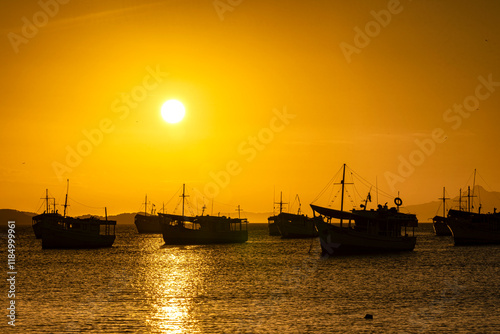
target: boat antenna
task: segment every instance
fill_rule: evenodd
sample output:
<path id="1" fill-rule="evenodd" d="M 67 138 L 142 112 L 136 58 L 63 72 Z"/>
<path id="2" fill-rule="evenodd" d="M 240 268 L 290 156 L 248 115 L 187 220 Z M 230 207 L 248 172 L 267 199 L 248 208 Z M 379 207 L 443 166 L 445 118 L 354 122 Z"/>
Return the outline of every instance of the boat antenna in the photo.
<path id="1" fill-rule="evenodd" d="M 145 203 L 144 201 L 145 209 L 145 216 L 147 216 L 147 193 L 145 196 Z"/>
<path id="2" fill-rule="evenodd" d="M 240 207 L 240 205 L 237 206 L 239 207 L 235 210 L 238 211 L 238 217 L 240 220 L 240 213 L 242 210 Z"/>
<path id="3" fill-rule="evenodd" d="M 67 202 L 68 198 L 69 186 L 69 179 L 67 179 L 67 190 L 65 200 L 64 208 L 64 212 L 63 217 L 67 216 L 66 215 L 66 210 L 68 205 Z"/>

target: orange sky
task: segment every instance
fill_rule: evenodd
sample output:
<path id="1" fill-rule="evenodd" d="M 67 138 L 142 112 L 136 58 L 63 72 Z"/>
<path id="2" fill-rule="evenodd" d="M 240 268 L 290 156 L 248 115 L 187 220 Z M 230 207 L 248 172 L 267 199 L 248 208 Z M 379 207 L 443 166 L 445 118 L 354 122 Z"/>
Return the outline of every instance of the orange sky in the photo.
<path id="1" fill-rule="evenodd" d="M 274 192 L 283 191 L 287 199 L 300 195 L 304 211 L 344 162 L 363 177 L 396 196 L 398 191 L 406 204 L 416 204 L 438 199 L 444 185 L 452 195 L 463 187 L 475 167 L 486 182 L 485 189 L 500 190 L 498 150 L 500 115 L 500 5 L 493 1 L 347 1 L 157 1 L 119 0 L 91 1 L 61 0 L 21 1 L 1 2 L 1 83 L 2 105 L 0 139 L 3 159 L 0 168 L 0 207 L 36 212 L 47 187 L 61 204 L 66 190 L 66 179 L 70 179 L 70 198 L 74 199 L 69 214 L 100 213 L 105 205 L 110 213 L 139 211 L 145 194 L 158 206 L 168 201 L 185 182 L 190 193 L 208 203 L 213 195 L 218 211 L 234 211 L 237 205 L 248 211 L 272 211 Z M 187 117 L 176 125 L 166 124 L 160 117 L 161 104 L 172 97 L 185 103 Z"/>

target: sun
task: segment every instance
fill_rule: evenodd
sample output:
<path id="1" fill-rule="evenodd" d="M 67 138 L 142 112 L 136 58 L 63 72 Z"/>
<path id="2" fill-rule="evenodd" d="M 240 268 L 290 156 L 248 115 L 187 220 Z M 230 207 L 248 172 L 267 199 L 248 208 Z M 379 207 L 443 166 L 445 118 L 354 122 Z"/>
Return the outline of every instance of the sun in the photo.
<path id="1" fill-rule="evenodd" d="M 163 119 L 167 122 L 172 124 L 180 122 L 184 117 L 185 115 L 185 107 L 180 101 L 173 99 L 167 101 L 162 105 L 161 110 L 161 114 Z"/>

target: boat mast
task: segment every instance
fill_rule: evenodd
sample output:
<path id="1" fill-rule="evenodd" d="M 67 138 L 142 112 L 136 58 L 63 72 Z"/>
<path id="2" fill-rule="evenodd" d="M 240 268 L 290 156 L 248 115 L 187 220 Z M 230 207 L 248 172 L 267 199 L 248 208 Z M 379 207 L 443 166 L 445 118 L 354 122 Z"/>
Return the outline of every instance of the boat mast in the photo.
<path id="1" fill-rule="evenodd" d="M 185 195 L 185 184 L 183 184 L 183 192 L 181 196 L 179 196 L 183 198 L 182 203 L 182 215 L 184 218 L 184 201 L 187 196 L 188 198 L 188 195 Z"/>
<path id="2" fill-rule="evenodd" d="M 341 197 L 341 211 L 343 211 L 344 196 L 345 178 L 345 169 L 346 165 L 344 162 L 343 167 L 343 175 L 341 183 L 342 190 Z M 343 220 L 341 217 L 340 221 L 340 225 L 342 228 L 342 224 Z"/>
<path id="3" fill-rule="evenodd" d="M 145 207 L 145 216 L 147 216 L 147 193 L 145 196 L 145 203 L 144 201 Z"/>
<path id="4" fill-rule="evenodd" d="M 298 193 L 296 196 L 298 203 L 298 210 L 297 214 L 300 215 L 301 211 L 301 204 L 300 199 Z"/>
<path id="5" fill-rule="evenodd" d="M 468 212 L 471 212 L 471 205 L 470 201 L 471 203 L 470 187 L 469 185 L 468 187 L 467 203 L 468 208 Z"/>
<path id="6" fill-rule="evenodd" d="M 289 204 L 287 203 L 282 202 L 282 192 L 280 192 L 280 202 L 275 202 L 275 204 L 279 204 L 280 205 L 280 209 L 279 213 L 282 213 L 282 208 L 283 204 Z M 274 212 L 274 207 L 273 210 Z"/>
<path id="7" fill-rule="evenodd" d="M 63 218 L 64 217 L 66 216 L 66 210 L 68 205 L 67 204 L 68 197 L 69 187 L 69 179 L 67 179 L 67 191 L 65 199 L 64 210 Z"/>
<path id="8" fill-rule="evenodd" d="M 46 213 L 50 213 L 49 205 L 49 201 L 47 200 L 49 200 L 48 195 L 48 189 L 46 189 L 46 199 L 45 197 L 46 203 Z"/>
<path id="9" fill-rule="evenodd" d="M 475 168 L 474 170 L 473 185 L 472 193 L 471 204 L 471 208 L 474 209 L 473 201 L 473 197 L 475 197 L 474 194 L 475 186 L 476 170 Z"/>
<path id="10" fill-rule="evenodd" d="M 446 198 L 445 195 L 445 187 L 443 187 L 443 197 L 438 199 L 441 199 L 443 202 L 443 217 L 447 217 L 445 215 L 446 205 L 446 203 L 445 205 L 447 199 L 448 199 L 450 198 Z"/>
<path id="11" fill-rule="evenodd" d="M 242 210 L 240 207 L 240 205 L 238 205 L 238 209 L 235 211 L 238 211 L 238 219 L 240 219 L 240 213 Z"/>
<path id="12" fill-rule="evenodd" d="M 460 187 L 459 194 L 459 210 L 462 211 L 462 192 Z"/>

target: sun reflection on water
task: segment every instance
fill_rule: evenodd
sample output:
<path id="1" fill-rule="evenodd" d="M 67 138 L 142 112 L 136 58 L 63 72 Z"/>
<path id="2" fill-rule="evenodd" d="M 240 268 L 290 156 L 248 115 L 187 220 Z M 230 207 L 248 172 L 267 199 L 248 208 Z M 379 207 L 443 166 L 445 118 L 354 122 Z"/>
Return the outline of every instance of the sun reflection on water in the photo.
<path id="1" fill-rule="evenodd" d="M 199 253 L 182 247 L 168 247 L 161 249 L 147 260 L 147 268 L 144 272 L 144 292 L 148 294 L 151 308 L 146 322 L 150 332 L 167 333 L 191 333 L 198 332 L 195 316 L 193 309 L 195 300 L 202 293 L 203 276 L 199 274 L 200 265 L 205 262 L 200 257 Z"/>

